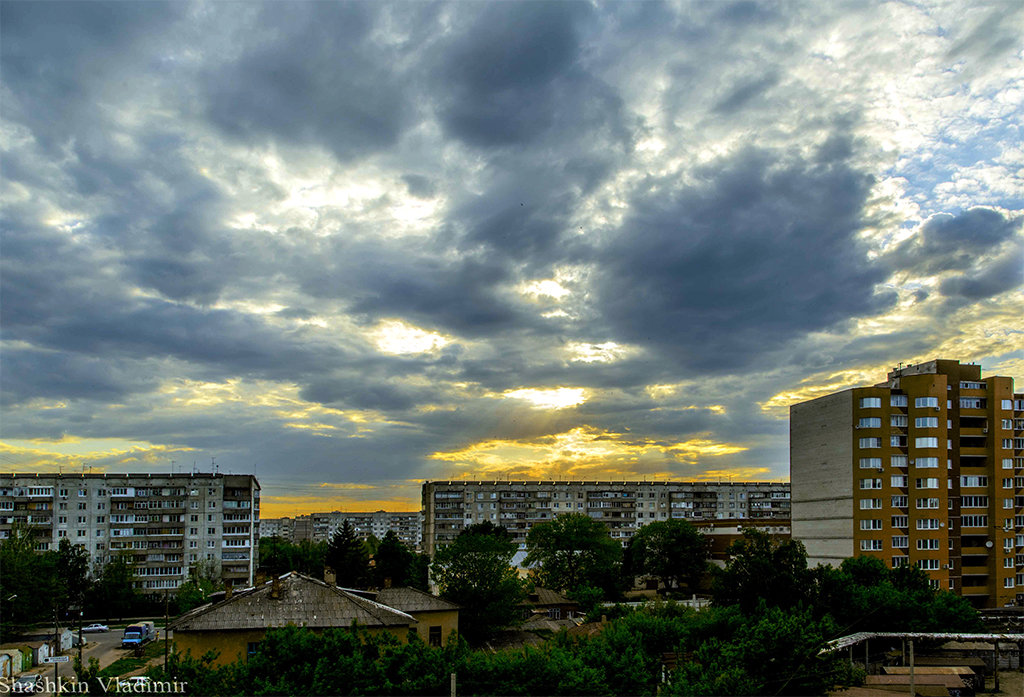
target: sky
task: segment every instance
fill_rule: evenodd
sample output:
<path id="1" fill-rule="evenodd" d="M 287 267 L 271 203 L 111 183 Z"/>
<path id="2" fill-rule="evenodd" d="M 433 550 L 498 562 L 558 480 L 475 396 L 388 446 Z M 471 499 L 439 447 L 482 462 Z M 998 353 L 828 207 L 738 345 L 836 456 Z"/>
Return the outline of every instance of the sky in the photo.
<path id="1" fill-rule="evenodd" d="M 264 518 L 323 510 L 416 510 L 423 480 L 466 478 L 788 480 L 788 405 L 844 388 L 877 383 L 898 363 L 954 358 L 1024 382 L 1024 6 L 1017 2 L 311 2 L 0 3 L 1 471 L 255 473 L 262 485 Z"/>

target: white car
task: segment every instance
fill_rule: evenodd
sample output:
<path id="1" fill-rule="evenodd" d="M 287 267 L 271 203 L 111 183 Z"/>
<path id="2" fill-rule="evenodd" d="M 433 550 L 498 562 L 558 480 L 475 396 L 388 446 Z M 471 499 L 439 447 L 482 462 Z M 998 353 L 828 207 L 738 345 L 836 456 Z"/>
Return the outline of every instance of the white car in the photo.
<path id="1" fill-rule="evenodd" d="M 105 632 L 109 631 L 109 627 L 103 624 L 95 623 L 96 624 L 91 624 L 82 628 L 82 632 L 86 633 L 95 632 Z"/>
<path id="2" fill-rule="evenodd" d="M 10 692 L 16 694 L 28 694 L 45 691 L 44 682 L 41 675 L 37 674 L 26 674 L 19 677 L 10 687 Z"/>

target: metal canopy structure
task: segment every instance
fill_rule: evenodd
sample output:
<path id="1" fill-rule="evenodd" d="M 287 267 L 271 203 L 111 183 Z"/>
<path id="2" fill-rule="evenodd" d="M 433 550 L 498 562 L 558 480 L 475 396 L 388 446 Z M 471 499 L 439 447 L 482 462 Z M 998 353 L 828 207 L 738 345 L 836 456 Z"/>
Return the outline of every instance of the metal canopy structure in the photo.
<path id="1" fill-rule="evenodd" d="M 918 632 L 860 632 L 829 641 L 819 653 L 821 655 L 857 645 L 867 640 L 877 639 L 927 640 L 998 643 L 1003 642 L 1017 643 L 1024 642 L 1024 633 L 940 633 Z"/>

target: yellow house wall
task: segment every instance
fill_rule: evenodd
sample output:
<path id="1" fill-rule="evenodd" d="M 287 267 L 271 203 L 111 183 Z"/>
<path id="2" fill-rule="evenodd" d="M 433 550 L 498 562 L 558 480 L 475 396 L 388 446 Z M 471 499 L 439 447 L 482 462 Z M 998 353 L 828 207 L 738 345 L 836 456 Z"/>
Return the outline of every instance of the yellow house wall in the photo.
<path id="1" fill-rule="evenodd" d="M 174 632 L 173 638 L 176 650 L 182 654 L 190 652 L 193 657 L 198 658 L 210 651 L 217 651 L 218 655 L 212 665 L 221 666 L 246 659 L 249 642 L 262 642 L 266 633 L 265 628 L 255 630 L 234 630 L 191 632 L 179 630 Z M 383 632 L 388 632 L 394 635 L 404 644 L 408 638 L 408 629 L 404 626 L 385 628 L 361 628 L 371 635 L 377 635 Z M 427 635 L 421 634 L 425 642 Z"/>
<path id="2" fill-rule="evenodd" d="M 425 642 L 429 642 L 429 627 L 434 626 L 441 626 L 442 645 L 448 645 L 451 632 L 458 632 L 458 610 L 448 610 L 446 611 L 436 611 L 409 613 L 415 617 L 418 621 L 415 628 L 419 637 Z"/>

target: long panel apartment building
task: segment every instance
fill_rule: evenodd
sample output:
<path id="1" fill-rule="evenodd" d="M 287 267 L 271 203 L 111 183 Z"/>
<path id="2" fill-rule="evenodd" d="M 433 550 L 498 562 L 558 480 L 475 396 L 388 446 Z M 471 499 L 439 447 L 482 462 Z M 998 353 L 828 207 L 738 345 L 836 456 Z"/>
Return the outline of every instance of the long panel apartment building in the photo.
<path id="1" fill-rule="evenodd" d="M 843 391 L 791 406 L 791 480 L 793 500 L 792 536 L 805 544 L 811 564 L 836 564 L 859 553 L 878 557 L 893 567 L 912 564 L 928 572 L 933 587 L 952 590 L 984 608 L 1024 602 L 1024 394 L 1015 394 L 1013 378 L 1000 376 L 982 378 L 980 366 L 951 360 L 935 360 L 893 369 L 883 383 Z"/>
<path id="2" fill-rule="evenodd" d="M 252 584 L 258 562 L 258 545 L 260 486 L 253 475 L 213 474 L 24 474 L 0 473 L 0 538 L 6 538 L 17 525 L 30 529 L 37 550 L 55 550 L 63 538 L 86 549 L 94 565 L 102 565 L 118 552 L 131 554 L 139 590 L 152 593 L 176 588 L 187 579 L 191 565 L 209 562 L 228 586 L 244 587 Z"/>
<path id="3" fill-rule="evenodd" d="M 422 516 L 420 511 L 389 511 L 380 510 L 371 512 L 343 512 L 337 511 L 307 514 L 293 518 L 261 519 L 260 524 L 260 537 L 277 536 L 292 542 L 307 540 L 318 542 L 327 542 L 346 520 L 360 539 L 368 539 L 372 536 L 381 541 L 389 531 L 395 533 L 399 540 L 412 549 L 419 549 L 422 541 Z"/>
<path id="4" fill-rule="evenodd" d="M 607 524 L 612 537 L 625 545 L 640 526 L 660 520 L 687 519 L 693 522 L 734 519 L 749 521 L 753 524 L 775 521 L 779 532 L 789 533 L 789 483 L 761 482 L 724 483 L 699 482 L 556 481 L 426 481 L 422 486 L 423 550 L 430 555 L 438 545 L 449 544 L 468 525 L 488 521 L 506 528 L 523 550 L 528 530 L 535 524 L 549 521 L 561 513 L 584 513 Z"/>

